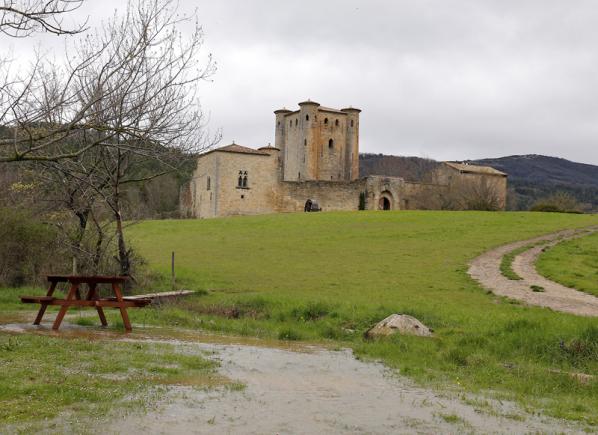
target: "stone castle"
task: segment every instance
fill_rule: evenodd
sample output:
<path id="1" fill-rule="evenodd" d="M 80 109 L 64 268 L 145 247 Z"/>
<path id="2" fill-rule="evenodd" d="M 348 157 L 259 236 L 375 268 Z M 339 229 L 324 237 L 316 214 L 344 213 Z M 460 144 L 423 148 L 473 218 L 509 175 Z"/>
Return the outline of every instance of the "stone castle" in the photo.
<path id="1" fill-rule="evenodd" d="M 381 210 L 465 208 L 464 204 L 475 196 L 491 197 L 496 209 L 504 209 L 506 203 L 507 175 L 492 168 L 447 162 L 437 166 L 426 182 L 410 182 L 398 177 L 377 176 L 359 177 L 359 122 L 360 110 L 355 108 L 332 109 L 311 101 L 299 102 L 299 109 L 294 111 L 283 109 L 275 111 L 275 146 L 267 146 L 255 149 L 233 144 L 212 150 L 200 155 L 191 181 L 181 191 L 181 210 L 184 216 L 199 218 L 303 211 L 313 206 L 328 211 L 367 209 Z"/>

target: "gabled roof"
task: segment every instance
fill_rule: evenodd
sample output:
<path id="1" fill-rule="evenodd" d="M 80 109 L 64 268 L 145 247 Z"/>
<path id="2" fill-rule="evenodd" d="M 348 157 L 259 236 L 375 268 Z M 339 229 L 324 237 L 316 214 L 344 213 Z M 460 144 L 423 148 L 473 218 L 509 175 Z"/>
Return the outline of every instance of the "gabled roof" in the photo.
<path id="1" fill-rule="evenodd" d="M 487 166 L 472 165 L 467 163 L 443 162 L 448 166 L 461 172 L 466 173 L 473 173 L 489 175 L 503 176 L 507 176 L 507 174 L 503 172 L 497 170 L 491 167 Z"/>
<path id="2" fill-rule="evenodd" d="M 260 155 L 267 156 L 271 155 L 267 152 L 254 149 L 236 144 L 233 143 L 229 145 L 212 150 L 204 154 L 208 154 L 214 152 L 222 152 L 235 153 L 243 154 Z"/>

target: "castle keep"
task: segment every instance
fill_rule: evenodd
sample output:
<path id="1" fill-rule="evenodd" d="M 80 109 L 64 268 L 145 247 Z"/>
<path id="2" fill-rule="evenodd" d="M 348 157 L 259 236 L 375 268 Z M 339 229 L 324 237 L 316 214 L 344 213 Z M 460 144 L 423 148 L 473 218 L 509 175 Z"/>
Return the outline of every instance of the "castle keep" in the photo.
<path id="1" fill-rule="evenodd" d="M 349 107 L 340 110 L 324 107 L 313 101 L 299 102 L 299 110 L 293 111 L 282 109 L 275 111 L 275 145 L 255 149 L 233 144 L 209 151 L 199 156 L 196 169 L 190 182 L 181 192 L 181 210 L 184 215 L 196 218 L 303 211 L 307 204 L 318 204 L 323 211 L 368 209 L 373 210 L 461 208 L 460 204 L 467 202 L 469 196 L 479 195 L 492 196 L 498 209 L 504 209 L 506 201 L 506 175 L 492 168 L 447 162 L 440 165 L 425 183 L 408 182 L 399 177 L 373 176 L 359 179 L 359 109 Z"/>

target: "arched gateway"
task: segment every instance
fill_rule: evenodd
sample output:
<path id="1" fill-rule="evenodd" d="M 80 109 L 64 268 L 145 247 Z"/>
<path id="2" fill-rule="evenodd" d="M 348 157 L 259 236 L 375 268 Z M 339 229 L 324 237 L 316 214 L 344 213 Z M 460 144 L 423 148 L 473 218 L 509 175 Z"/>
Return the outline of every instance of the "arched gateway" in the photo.
<path id="1" fill-rule="evenodd" d="M 378 209 L 381 210 L 392 210 L 392 208 L 393 198 L 391 193 L 387 191 L 383 191 L 381 195 L 379 200 Z"/>

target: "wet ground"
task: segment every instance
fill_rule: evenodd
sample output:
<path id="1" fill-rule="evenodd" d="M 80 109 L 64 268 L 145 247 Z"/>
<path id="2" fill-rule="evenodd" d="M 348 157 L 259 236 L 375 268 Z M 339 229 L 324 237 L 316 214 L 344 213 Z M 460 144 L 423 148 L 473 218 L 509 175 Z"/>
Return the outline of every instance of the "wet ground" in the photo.
<path id="1" fill-rule="evenodd" d="M 487 405 L 480 407 L 465 403 L 458 398 L 413 385 L 410 381 L 390 372 L 382 364 L 358 361 L 349 350 L 338 351 L 310 348 L 301 351 L 238 345 L 180 343 L 187 351 L 200 350 L 208 353 L 221 362 L 221 374 L 246 384 L 243 391 L 199 391 L 188 388 L 175 388 L 161 404 L 158 411 L 146 415 L 128 416 L 105 429 L 110 433 L 129 433 L 142 432 L 150 434 L 184 433 L 253 434 L 275 433 L 280 434 L 362 433 L 373 434 L 406 433 L 531 433 L 575 432 L 577 428 L 563 421 L 544 419 L 524 414 L 514 404 L 477 400 Z"/>
<path id="2" fill-rule="evenodd" d="M 125 334 L 112 330 L 103 330 L 65 323 L 59 334 L 64 337 L 86 337 L 90 339 L 115 339 L 134 342 L 143 341 L 170 343 L 187 353 L 195 353 L 218 360 L 221 365 L 220 374 L 245 385 L 244 389 L 221 388 L 206 390 L 177 386 L 170 387 L 155 408 L 135 414 L 106 418 L 96 417 L 92 423 L 84 425 L 90 433 L 117 434 L 203 434 L 311 434 L 332 433 L 337 434 L 444 433 L 574 433 L 580 430 L 574 423 L 527 414 L 513 403 L 493 401 L 478 397 L 450 394 L 416 386 L 411 381 L 388 370 L 382 364 L 357 360 L 349 350 L 332 350 L 308 345 L 201 334 L 191 331 L 136 327 L 134 334 Z M 21 323 L 0 326 L 0 332 L 56 334 L 48 322 L 40 327 Z"/>

